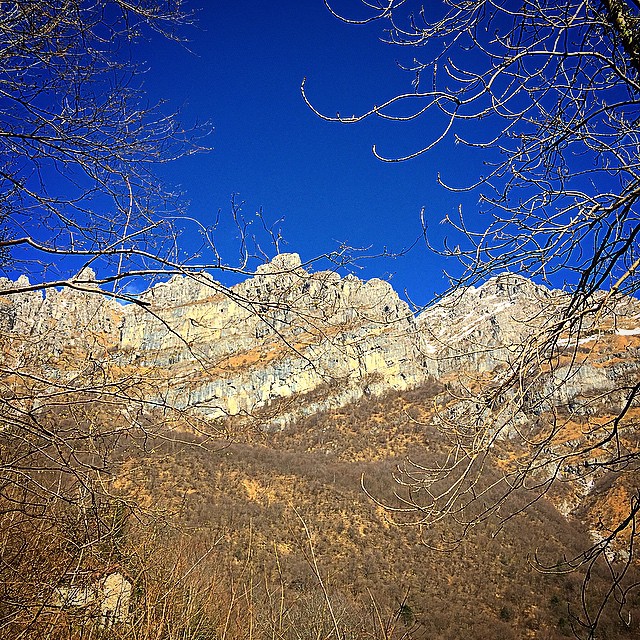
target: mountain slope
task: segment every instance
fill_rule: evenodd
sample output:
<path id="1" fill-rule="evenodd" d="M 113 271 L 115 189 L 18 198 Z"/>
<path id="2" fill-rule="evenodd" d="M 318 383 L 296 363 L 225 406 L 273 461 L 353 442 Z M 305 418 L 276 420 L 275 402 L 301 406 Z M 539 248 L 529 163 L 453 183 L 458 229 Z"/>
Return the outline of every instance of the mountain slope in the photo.
<path id="1" fill-rule="evenodd" d="M 317 636 L 458 638 L 565 637 L 580 610 L 580 581 L 585 573 L 542 575 L 529 561 L 556 568 L 597 541 L 612 537 L 606 554 L 593 565 L 587 599 L 595 604 L 610 583 L 608 571 L 629 561 L 630 527 L 615 531 L 640 489 L 637 462 L 640 407 L 628 394 L 640 381 L 640 305 L 633 299 L 608 300 L 583 314 L 581 325 L 553 333 L 568 296 L 508 274 L 445 298 L 414 316 L 387 283 L 326 272 L 308 273 L 294 254 L 281 254 L 244 283 L 226 289 L 206 274 L 174 278 L 140 295 L 138 304 L 123 305 L 98 290 L 89 271 L 80 273 L 73 288 L 38 294 L 21 278 L 24 293 L 0 297 L 2 356 L 0 380 L 1 532 L 8 561 L 0 572 L 6 638 L 36 627 L 42 636 L 77 638 L 86 621 L 81 612 L 50 609 L 55 583 L 117 565 L 130 576 L 138 598 L 132 623 L 140 637 L 161 637 L 170 615 L 185 637 Z M 482 474 L 453 501 L 449 519 L 432 518 L 434 500 L 450 494 L 443 471 L 452 455 L 482 462 Z M 638 590 L 629 590 L 620 606 L 629 623 L 617 617 L 617 607 L 606 608 L 600 628 L 610 637 L 627 638 L 637 632 Z M 446 554 L 430 549 L 458 541 Z M 531 377 L 516 379 L 525 360 Z"/>

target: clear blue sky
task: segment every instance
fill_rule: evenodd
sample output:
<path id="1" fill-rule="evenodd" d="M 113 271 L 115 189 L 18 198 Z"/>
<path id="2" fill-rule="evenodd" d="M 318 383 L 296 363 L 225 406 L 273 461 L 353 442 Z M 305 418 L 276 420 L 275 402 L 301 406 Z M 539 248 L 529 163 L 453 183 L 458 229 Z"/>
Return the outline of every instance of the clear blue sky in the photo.
<path id="1" fill-rule="evenodd" d="M 251 0 L 241 2 L 193 0 L 191 6 L 198 8 L 198 26 L 187 30 L 189 51 L 175 43 L 158 39 L 135 46 L 131 54 L 149 65 L 144 84 L 150 100 L 168 100 L 167 108 L 182 107 L 185 124 L 209 119 L 214 127 L 211 152 L 176 161 L 162 170 L 167 181 L 182 188 L 190 202 L 190 215 L 211 221 L 219 209 L 228 210 L 231 193 L 238 193 L 248 216 L 261 207 L 269 220 L 284 217 L 282 251 L 299 252 L 304 260 L 336 248 L 339 241 L 381 252 L 384 247 L 395 252 L 411 244 L 420 233 L 419 214 L 424 206 L 435 241 L 442 232 L 441 218 L 456 211 L 460 203 L 471 214 L 476 203 L 445 191 L 435 183 L 438 171 L 454 180 L 468 172 L 470 159 L 456 156 L 451 143 L 442 144 L 434 152 L 407 163 L 387 164 L 374 159 L 370 147 L 375 143 L 382 152 L 402 154 L 417 149 L 431 134 L 428 121 L 402 124 L 372 120 L 352 126 L 322 121 L 305 106 L 300 93 L 301 81 L 307 76 L 307 93 L 321 111 L 349 115 L 366 110 L 399 91 L 410 91 L 412 76 L 397 69 L 396 58 L 412 54 L 380 42 L 383 23 L 361 28 L 343 24 L 329 13 L 321 0 L 285 0 L 273 3 Z M 441 262 L 427 251 L 423 243 L 406 256 L 395 260 L 377 260 L 354 272 L 360 277 L 390 277 L 395 288 L 422 304 L 446 288 Z M 233 237 L 219 240 L 233 245 Z"/>

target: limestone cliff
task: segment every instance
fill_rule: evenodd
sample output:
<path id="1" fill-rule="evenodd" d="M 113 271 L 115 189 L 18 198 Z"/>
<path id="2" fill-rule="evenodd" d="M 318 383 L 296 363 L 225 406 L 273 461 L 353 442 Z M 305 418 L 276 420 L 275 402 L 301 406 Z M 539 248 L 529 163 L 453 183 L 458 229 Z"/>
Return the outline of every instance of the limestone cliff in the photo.
<path id="1" fill-rule="evenodd" d="M 566 296 L 559 292 L 542 287 L 519 275 L 503 274 L 490 280 L 478 288 L 470 287 L 445 297 L 422 312 L 417 319 L 421 350 L 430 369 L 438 376 L 461 367 L 478 371 L 490 371 L 513 360 L 520 344 L 550 321 L 566 300 Z"/>
<path id="2" fill-rule="evenodd" d="M 107 294 L 97 295 L 92 273 L 82 272 L 73 288 L 1 296 L 0 328 L 15 355 L 19 343 L 38 355 L 38 363 L 57 376 L 77 373 L 85 360 L 100 360 L 112 369 L 136 369 L 155 380 L 158 401 L 180 409 L 194 406 L 211 417 L 252 411 L 283 398 L 305 395 L 322 385 L 334 388 L 327 401 L 340 404 L 364 392 L 406 388 L 423 380 L 427 372 L 417 363 L 415 318 L 388 283 L 376 279 L 364 282 L 350 275 L 343 278 L 333 271 L 307 273 L 296 254 L 282 254 L 258 268 L 255 275 L 237 286 L 226 288 L 206 273 L 175 277 L 140 294 L 139 304 L 120 305 Z M 0 287 L 7 289 L 11 283 L 2 280 Z M 29 285 L 24 277 L 19 284 Z"/>
<path id="3" fill-rule="evenodd" d="M 342 404 L 363 394 L 412 387 L 431 376 L 438 377 L 462 370 L 490 372 L 510 363 L 523 341 L 550 321 L 566 298 L 561 292 L 548 290 L 521 277 L 507 274 L 443 299 L 415 316 L 387 282 L 377 279 L 363 281 L 351 275 L 343 277 L 333 271 L 307 272 L 296 254 L 282 254 L 258 268 L 252 278 L 227 289 L 207 273 L 178 275 L 141 293 L 137 304 L 120 305 L 112 296 L 97 289 L 91 269 L 82 271 L 68 288 L 0 295 L 0 331 L 4 339 L 6 368 L 39 368 L 55 379 L 70 379 L 90 364 L 99 363 L 108 376 L 139 374 L 154 383 L 146 388 L 151 400 L 180 409 L 194 408 L 211 417 L 250 412 L 281 404 L 271 419 L 281 423 L 297 413 Z M 606 374 L 584 370 L 563 393 L 577 395 L 590 385 L 608 384 Z M 634 330 L 636 304 L 622 316 L 627 332 Z M 29 288 L 24 276 L 16 283 L 0 280 L 0 289 Z M 286 406 L 286 398 L 296 398 L 295 407 Z M 312 392 L 324 388 L 320 398 Z"/>
<path id="4" fill-rule="evenodd" d="M 415 341 L 415 321 L 406 304 L 400 300 L 388 283 L 378 280 L 364 282 L 352 276 L 341 277 L 333 271 L 309 273 L 302 268 L 298 255 L 283 254 L 259 268 L 255 276 L 228 290 L 204 273 L 195 278 L 177 276 L 140 296 L 146 307 L 125 307 L 120 344 L 123 352 L 130 361 L 145 367 L 162 367 L 171 372 L 172 384 L 166 400 L 177 407 L 196 406 L 213 415 L 251 411 L 278 399 L 307 393 L 324 383 L 339 380 L 347 387 L 365 379 L 387 388 L 405 388 L 422 380 L 425 374 L 416 364 Z"/>

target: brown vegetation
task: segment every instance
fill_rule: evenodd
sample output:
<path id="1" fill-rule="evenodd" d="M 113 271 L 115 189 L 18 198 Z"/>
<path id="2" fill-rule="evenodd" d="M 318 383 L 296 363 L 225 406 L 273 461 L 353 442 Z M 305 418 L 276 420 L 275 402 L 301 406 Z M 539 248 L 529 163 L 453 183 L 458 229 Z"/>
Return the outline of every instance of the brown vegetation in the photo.
<path id="1" fill-rule="evenodd" d="M 199 435 L 158 429 L 142 441 L 129 434 L 109 441 L 111 466 L 100 487 L 101 499 L 89 505 L 52 495 L 40 510 L 10 509 L 11 492 L 3 491 L 0 525 L 3 551 L 0 638 L 188 638 L 197 639 L 410 638 L 563 638 L 571 635 L 572 615 L 579 606 L 581 574 L 545 574 L 535 570 L 530 561 L 536 556 L 542 565 L 557 565 L 586 544 L 575 523 L 559 514 L 547 500 L 496 528 L 497 519 L 481 525 L 446 555 L 420 543 L 440 540 L 445 525 L 425 531 L 390 526 L 386 512 L 368 499 L 361 489 L 361 477 L 370 493 L 387 504 L 401 505 L 404 487 L 391 483 L 392 472 L 409 456 L 425 464 L 435 462 L 446 449 L 435 428 L 428 426 L 430 408 L 440 388 L 434 383 L 408 393 L 393 393 L 383 398 L 367 398 L 343 408 L 310 417 L 279 432 L 245 431 L 242 441 L 213 444 Z M 52 590 L 70 575 L 96 574 L 116 565 L 133 583 L 134 602 L 129 622 L 105 630 L 80 611 L 53 607 Z M 635 619 L 630 626 L 609 611 L 602 625 L 607 638 L 631 638 L 637 631 Z M 93 424 L 118 426 L 117 411 L 94 403 Z M 594 594 L 606 587 L 606 567 L 593 567 Z M 40 420 L 65 422 L 70 418 L 57 410 Z M 92 410 L 84 406 L 82 418 L 88 426 Z M 50 471 L 43 474 L 59 482 L 59 476 Z"/>

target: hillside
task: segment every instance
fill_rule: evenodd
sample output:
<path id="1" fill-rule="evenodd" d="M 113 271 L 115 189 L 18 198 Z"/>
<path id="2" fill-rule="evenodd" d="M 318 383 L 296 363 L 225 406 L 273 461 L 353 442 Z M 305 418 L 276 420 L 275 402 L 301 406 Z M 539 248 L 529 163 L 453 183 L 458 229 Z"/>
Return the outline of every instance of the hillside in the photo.
<path id="1" fill-rule="evenodd" d="M 364 638 L 562 638 L 580 630 L 581 586 L 589 571 L 588 604 L 596 606 L 622 566 L 625 589 L 635 581 L 634 528 L 617 529 L 640 487 L 636 464 L 640 407 L 628 392 L 639 384 L 640 304 L 630 299 L 610 300 L 583 315 L 583 323 L 541 345 L 538 338 L 562 312 L 567 296 L 509 274 L 442 300 L 415 316 L 387 283 L 305 270 L 297 256 L 283 253 L 241 285 L 227 289 L 205 274 L 190 278 L 178 276 L 140 295 L 138 304 L 123 305 L 97 292 L 90 271 L 79 273 L 75 287 L 42 295 L 21 278 L 22 292 L 1 296 L 2 368 L 2 468 L 0 637 L 92 637 L 91 606 L 60 607 L 55 601 L 62 584 L 84 589 L 116 566 L 132 582 L 133 594 L 129 619 L 99 632 L 116 637 L 165 638 L 341 637 Z M 461 492 L 448 520 L 431 517 L 452 476 L 443 473 L 454 441 L 463 450 L 479 440 L 471 425 L 484 424 L 493 442 L 483 459 L 483 473 Z M 609 638 L 635 638 L 640 620 L 639 592 L 632 587 L 603 610 L 597 633 Z M 568 573 L 563 562 L 611 536 L 606 552 Z M 537 353 L 531 376 L 514 387 L 511 375 L 529 354 Z M 483 512 L 484 505 L 498 502 L 499 510 Z M 513 489 L 513 482 L 524 476 L 529 482 Z M 437 469 L 436 485 L 426 484 Z"/>

